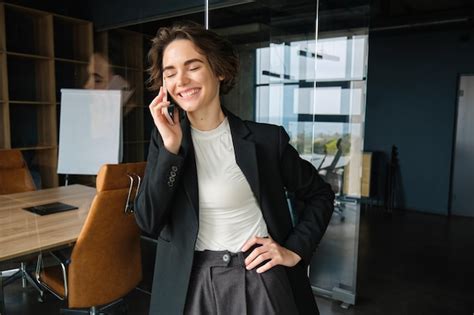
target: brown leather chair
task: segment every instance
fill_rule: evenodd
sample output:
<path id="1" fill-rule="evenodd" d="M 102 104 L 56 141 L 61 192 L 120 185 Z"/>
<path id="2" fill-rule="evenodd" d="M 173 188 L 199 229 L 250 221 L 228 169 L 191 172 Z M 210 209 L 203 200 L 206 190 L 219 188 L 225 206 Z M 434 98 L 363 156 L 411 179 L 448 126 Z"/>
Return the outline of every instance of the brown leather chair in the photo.
<path id="1" fill-rule="evenodd" d="M 124 211 L 126 207 L 133 207 L 133 200 L 136 188 L 130 193 L 131 180 L 127 174 L 136 174 L 142 178 L 146 162 L 114 165 L 105 165 L 100 169 L 97 179 L 97 193 L 93 201 L 87 218 L 71 254 L 70 258 L 66 260 L 52 252 L 52 256 L 62 263 L 58 266 L 41 268 L 41 255 L 38 260 L 37 279 L 46 289 L 61 299 L 67 299 L 69 310 L 61 310 L 62 313 L 77 313 L 96 314 L 117 303 L 128 293 L 138 285 L 142 277 L 140 237 L 140 231 L 131 212 Z M 87 308 L 87 310 L 77 310 L 81 308 Z"/>
<path id="2" fill-rule="evenodd" d="M 21 151 L 17 150 L 0 150 L 0 195 L 37 190 L 36 189 L 30 173 L 24 160 Z"/>
<path id="3" fill-rule="evenodd" d="M 36 189 L 32 177 L 22 155 L 20 150 L 9 149 L 11 150 L 0 150 L 0 195 L 10 194 L 37 190 Z M 2 285 L 5 286 L 21 278 L 23 287 L 26 287 L 27 282 L 31 284 L 41 295 L 42 291 L 27 271 L 27 267 L 25 262 L 20 262 L 20 269 L 13 265 L 19 262 L 14 262 L 11 264 L 2 265 L 2 269 L 14 268 L 16 269 L 2 270 L 2 275 L 7 278 L 4 280 Z"/>

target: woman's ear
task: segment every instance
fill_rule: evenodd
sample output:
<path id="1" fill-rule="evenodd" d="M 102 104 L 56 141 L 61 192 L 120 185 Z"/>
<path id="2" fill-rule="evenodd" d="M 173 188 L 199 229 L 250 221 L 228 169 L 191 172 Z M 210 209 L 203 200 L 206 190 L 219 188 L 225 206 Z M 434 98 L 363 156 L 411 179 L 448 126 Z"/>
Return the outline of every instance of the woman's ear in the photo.
<path id="1" fill-rule="evenodd" d="M 218 75 L 218 80 L 221 81 L 222 81 L 226 78 L 225 77 L 224 75 L 220 75 L 219 77 Z"/>

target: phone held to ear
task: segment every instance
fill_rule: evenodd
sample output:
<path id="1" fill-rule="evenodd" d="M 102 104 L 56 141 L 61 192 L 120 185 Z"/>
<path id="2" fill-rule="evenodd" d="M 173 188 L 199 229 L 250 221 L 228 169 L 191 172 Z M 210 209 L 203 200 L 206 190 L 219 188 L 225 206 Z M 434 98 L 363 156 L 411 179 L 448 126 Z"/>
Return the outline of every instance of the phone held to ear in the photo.
<path id="1" fill-rule="evenodd" d="M 170 104 L 167 108 L 167 114 L 172 122 L 174 122 L 174 118 L 175 108 L 178 108 L 178 114 L 179 112 L 179 107 L 171 96 L 168 95 L 168 91 L 167 91 L 165 78 L 163 78 L 163 89 L 165 94 L 164 97 L 164 101 L 169 101 L 170 103 Z"/>
<path id="2" fill-rule="evenodd" d="M 170 104 L 167 108 L 168 113 L 171 119 L 174 121 L 174 112 L 176 106 L 177 108 L 177 105 L 173 102 L 175 101 L 170 98 Z"/>

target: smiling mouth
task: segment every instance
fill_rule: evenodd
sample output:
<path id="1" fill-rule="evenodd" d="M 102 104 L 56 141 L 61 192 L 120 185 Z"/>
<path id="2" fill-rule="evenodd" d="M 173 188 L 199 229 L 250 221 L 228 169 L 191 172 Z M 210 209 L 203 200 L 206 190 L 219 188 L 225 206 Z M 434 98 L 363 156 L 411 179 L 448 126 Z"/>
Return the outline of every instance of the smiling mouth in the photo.
<path id="1" fill-rule="evenodd" d="M 177 94 L 182 98 L 185 98 L 183 99 L 189 98 L 193 96 L 198 93 L 200 89 L 196 88 L 192 89 L 190 89 Z"/>

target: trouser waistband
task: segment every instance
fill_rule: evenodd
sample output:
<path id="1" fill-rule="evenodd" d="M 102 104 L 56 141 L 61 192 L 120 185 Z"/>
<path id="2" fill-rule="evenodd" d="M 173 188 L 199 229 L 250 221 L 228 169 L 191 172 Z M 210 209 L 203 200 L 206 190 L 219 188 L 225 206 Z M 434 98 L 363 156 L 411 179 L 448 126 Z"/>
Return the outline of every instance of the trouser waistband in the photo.
<path id="1" fill-rule="evenodd" d="M 236 266 L 240 266 L 245 267 L 245 258 L 252 253 L 253 250 L 261 245 L 255 245 L 245 252 L 238 252 L 236 253 L 228 251 L 213 251 L 209 250 L 201 251 L 194 251 L 194 266 L 204 267 L 217 266 L 232 267 Z"/>

